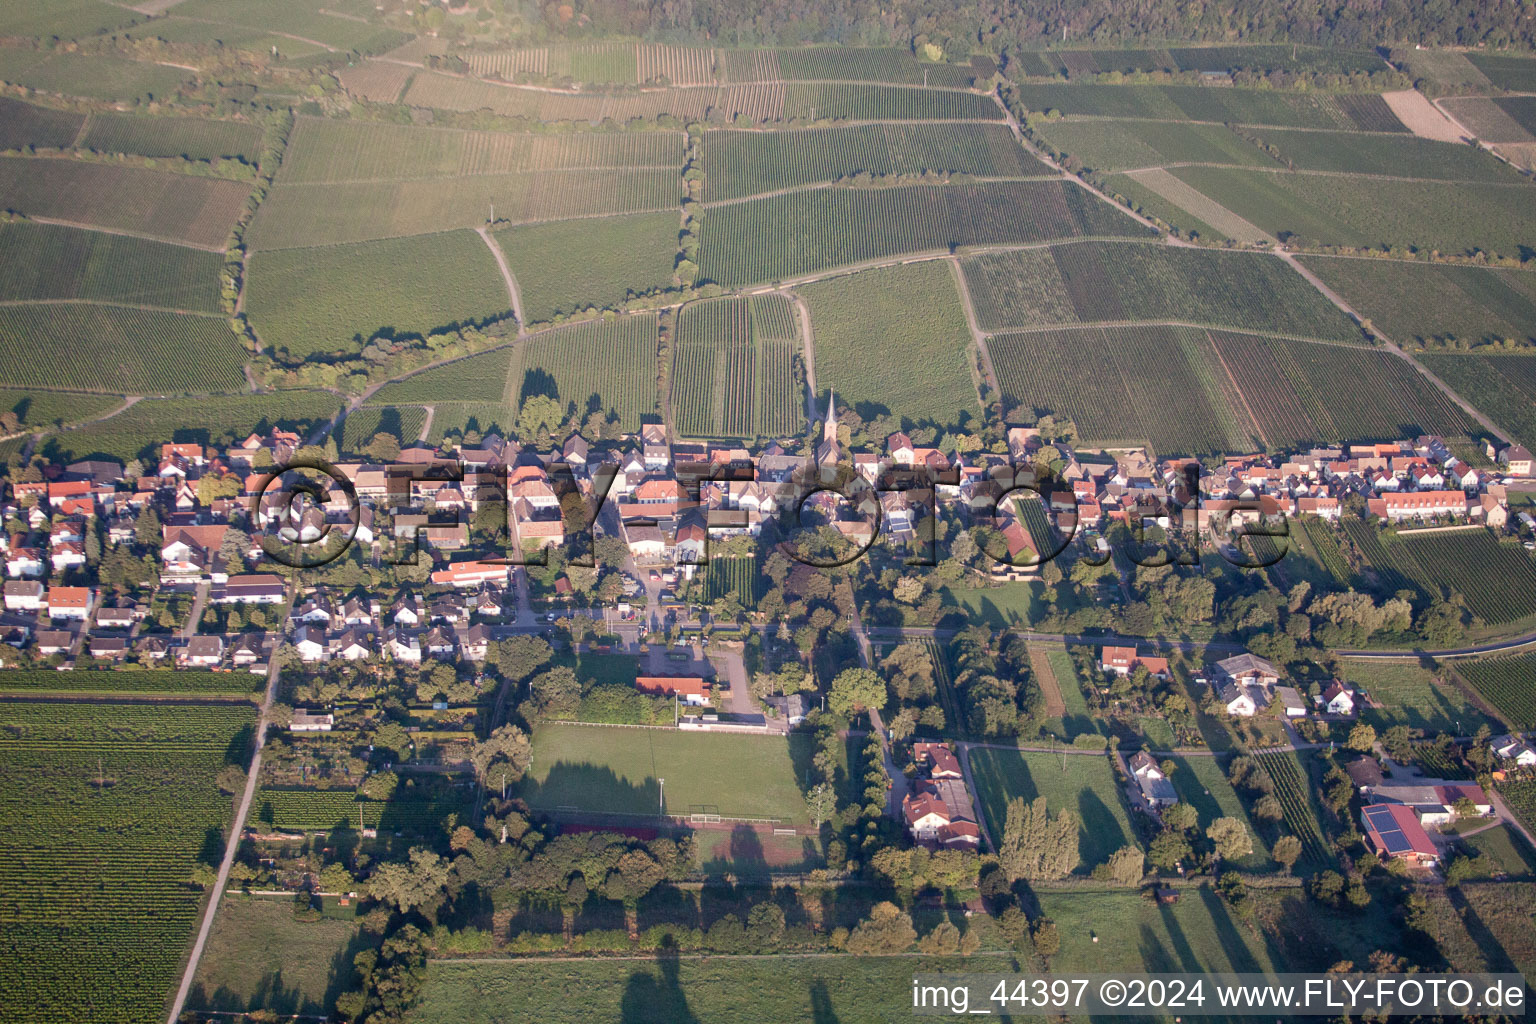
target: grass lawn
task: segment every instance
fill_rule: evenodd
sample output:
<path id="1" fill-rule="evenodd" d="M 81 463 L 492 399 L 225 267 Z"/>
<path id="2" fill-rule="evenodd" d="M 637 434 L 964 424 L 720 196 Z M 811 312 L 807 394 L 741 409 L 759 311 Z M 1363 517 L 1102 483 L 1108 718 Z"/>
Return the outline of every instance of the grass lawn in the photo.
<path id="1" fill-rule="evenodd" d="M 1008 955 L 983 955 L 963 958 L 783 956 L 762 958 L 712 957 L 649 961 L 432 961 L 420 1004 L 412 1016 L 413 1024 L 507 1024 L 537 1020 L 544 1024 L 588 1024 L 595 1021 L 643 1021 L 652 1024 L 761 1024 L 766 1021 L 814 1021 L 820 1024 L 884 1024 L 911 1014 L 912 971 L 1016 972 L 1026 966 Z"/>
<path id="2" fill-rule="evenodd" d="M 800 290 L 810 310 L 815 344 L 816 383 L 823 393 L 832 388 L 840 401 L 853 405 L 866 419 L 881 413 L 895 414 L 907 422 L 954 426 L 976 421 L 980 407 L 970 365 L 973 347 L 952 270 L 944 260 L 901 267 L 877 269 L 809 285 Z"/>
<path id="3" fill-rule="evenodd" d="M 1536 971 L 1536 930 L 1530 926 L 1536 911 L 1536 882 L 1466 884 L 1459 889 L 1467 904 L 1466 916 L 1476 921 L 1485 937 L 1484 954 L 1489 958 L 1489 969 L 1495 971 L 1518 971 L 1529 976 Z M 1499 947 L 1493 950 L 1487 949 L 1489 940 Z"/>
<path id="4" fill-rule="evenodd" d="M 1031 622 L 1041 586 L 1035 582 L 1008 582 L 1000 585 L 977 589 L 945 586 L 938 589 L 945 609 L 957 609 L 963 612 L 971 623 L 997 628 L 1026 625 Z"/>
<path id="5" fill-rule="evenodd" d="M 229 897 L 221 904 L 189 996 L 189 1008 L 237 1012 L 259 1008 L 282 1013 L 323 1014 L 329 1011 L 336 995 L 354 985 L 352 941 L 359 931 L 357 923 L 340 916 L 311 921 L 296 920 L 291 899 Z"/>
<path id="6" fill-rule="evenodd" d="M 1097 973 L 1150 972 L 1264 971 L 1276 968 L 1262 936 L 1232 916 L 1228 907 L 1209 889 L 1185 890 L 1176 904 L 1163 906 L 1128 890 L 1039 892 L 1042 911 L 1056 923 L 1061 939 L 1061 950 L 1052 960 L 1053 970 L 1076 969 Z"/>
<path id="7" fill-rule="evenodd" d="M 1525 841 L 1504 823 L 1463 839 L 1465 843 L 1493 861 L 1497 870 L 1516 877 L 1522 877 L 1536 875 L 1536 854 Z"/>
<path id="8" fill-rule="evenodd" d="M 656 815 L 664 794 L 667 814 L 684 816 L 703 808 L 726 817 L 778 818 L 803 824 L 809 820 L 797 781 L 795 765 L 811 756 L 809 737 L 778 738 L 735 734 L 686 733 L 663 729 L 549 724 L 535 730 L 533 766 L 519 794 L 533 807 L 544 809 L 571 807 L 593 812 L 641 815 Z"/>
<path id="9" fill-rule="evenodd" d="M 1485 722 L 1494 731 L 1501 730 L 1501 723 L 1486 716 L 1455 685 L 1436 685 L 1431 672 L 1415 664 L 1364 660 L 1343 660 L 1342 665 L 1346 680 L 1363 689 L 1386 707 L 1364 710 L 1363 719 L 1381 731 L 1399 724 L 1422 729 L 1429 733 L 1450 732 L 1456 735 L 1471 735 Z"/>
<path id="10" fill-rule="evenodd" d="M 1190 804 L 1199 812 L 1199 826 L 1202 830 L 1218 817 L 1232 817 L 1247 824 L 1254 837 L 1255 851 L 1234 863 L 1243 871 L 1269 871 L 1276 867 L 1265 851 L 1265 844 L 1234 789 L 1226 777 L 1219 759 L 1213 756 L 1172 757 L 1176 767 L 1171 778 L 1182 802 Z"/>
<path id="11" fill-rule="evenodd" d="M 1052 814 L 1065 807 L 1080 819 L 1080 870 L 1084 872 L 1108 858 L 1113 851 L 1133 841 L 1134 834 L 1107 756 L 1041 753 L 975 747 L 970 755 L 983 812 L 994 838 L 1000 838 L 1006 819 L 1007 801 L 1018 796 L 1030 800 L 1043 795 Z"/>

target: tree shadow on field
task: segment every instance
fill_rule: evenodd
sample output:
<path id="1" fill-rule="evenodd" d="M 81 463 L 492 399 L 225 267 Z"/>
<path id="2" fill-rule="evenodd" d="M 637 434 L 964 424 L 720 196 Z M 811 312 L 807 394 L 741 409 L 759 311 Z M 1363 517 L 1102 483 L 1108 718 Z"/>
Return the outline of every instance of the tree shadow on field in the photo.
<path id="1" fill-rule="evenodd" d="M 530 368 L 525 371 L 519 395 L 519 404 L 526 402 L 529 398 L 539 396 L 547 397 L 558 401 L 559 397 L 558 385 L 554 377 L 545 370 L 538 368 Z"/>
<path id="2" fill-rule="evenodd" d="M 825 980 L 819 978 L 812 982 L 809 993 L 811 1003 L 812 1017 L 813 1024 L 840 1024 L 839 1019 L 833 1009 Z"/>
<path id="3" fill-rule="evenodd" d="M 731 830 L 726 856 L 722 858 L 718 854 L 701 868 L 706 874 L 717 875 L 733 873 L 739 876 L 764 876 L 770 873 L 766 853 L 757 831 L 749 825 L 737 824 Z"/>
<path id="4" fill-rule="evenodd" d="M 219 828 L 211 826 L 205 829 L 202 845 L 197 855 L 197 861 L 211 867 L 216 867 L 221 863 L 225 848 L 224 839 Z"/>
<path id="5" fill-rule="evenodd" d="M 669 939 L 657 952 L 656 963 L 660 976 L 649 970 L 639 970 L 631 974 L 621 1000 L 621 1024 L 697 1024 L 698 1019 L 690 1008 L 679 979 L 679 953 Z"/>

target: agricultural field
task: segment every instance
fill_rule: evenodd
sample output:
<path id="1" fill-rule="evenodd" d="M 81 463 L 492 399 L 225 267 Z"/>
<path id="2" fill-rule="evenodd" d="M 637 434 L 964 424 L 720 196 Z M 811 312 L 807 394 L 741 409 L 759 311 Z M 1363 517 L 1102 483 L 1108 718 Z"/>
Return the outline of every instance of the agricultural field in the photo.
<path id="1" fill-rule="evenodd" d="M 678 432 L 688 437 L 786 437 L 798 433 L 805 423 L 803 388 L 794 369 L 800 348 L 794 310 L 785 296 L 776 294 L 739 298 L 724 298 L 689 304 L 679 313 L 673 355 L 670 402 Z"/>
<path id="2" fill-rule="evenodd" d="M 1536 134 L 1536 97 L 1528 96 L 1496 97 L 1493 102 L 1505 113 L 1525 130 Z"/>
<path id="3" fill-rule="evenodd" d="M 509 346 L 501 348 L 455 360 L 441 366 L 421 371 L 387 385 L 374 394 L 372 402 L 382 405 L 409 403 L 458 402 L 498 402 L 506 392 L 508 370 L 514 352 Z"/>
<path id="4" fill-rule="evenodd" d="M 1224 125 L 1214 124 L 1095 119 L 1081 120 L 1042 121 L 1036 131 L 1057 150 L 1075 157 L 1085 166 L 1096 171 L 1115 171 L 1190 162 L 1270 167 L 1278 166 L 1274 158 Z"/>
<path id="5" fill-rule="evenodd" d="M 0 413 L 9 412 L 16 416 L 21 429 L 36 431 L 86 419 L 111 411 L 122 404 L 120 397 L 75 392 L 31 391 L 0 388 Z"/>
<path id="6" fill-rule="evenodd" d="M 936 260 L 902 267 L 876 269 L 808 285 L 799 290 L 809 310 L 814 342 L 817 388 L 835 392 L 839 400 L 859 410 L 867 418 L 882 412 L 915 424 L 929 423 L 950 428 L 976 420 L 980 404 L 973 375 L 974 348 L 950 263 Z"/>
<path id="7" fill-rule="evenodd" d="M 1393 341 L 1403 343 L 1412 340 L 1429 347 L 1470 348 L 1509 340 L 1536 345 L 1536 272 L 1391 260 L 1305 256 L 1300 261 L 1346 299 Z"/>
<path id="8" fill-rule="evenodd" d="M 1348 537 L 1377 574 L 1383 590 L 1389 592 L 1409 586 L 1431 599 L 1441 599 L 1447 590 L 1464 596 L 1468 610 L 1482 621 L 1485 628 L 1506 626 L 1536 616 L 1536 559 L 1516 543 L 1499 541 L 1489 530 L 1477 529 L 1414 536 L 1411 531 L 1391 537 L 1369 523 L 1353 518 L 1340 520 Z"/>
<path id="9" fill-rule="evenodd" d="M 856 174 L 907 175 L 930 172 L 988 177 L 1052 176 L 1050 169 L 1026 152 L 1005 126 L 965 124 L 862 124 L 770 132 L 754 131 L 709 131 L 703 137 L 701 162 L 705 175 L 705 201 L 720 201 L 821 182 L 829 182 Z"/>
<path id="10" fill-rule="evenodd" d="M 1150 444 L 1160 455 L 1195 454 L 1253 450 L 1254 428 L 1213 347 L 1209 333 L 1195 328 L 1152 326 L 1133 328 L 1079 328 L 993 335 L 987 343 L 1005 400 L 1072 419 L 1085 443 Z"/>
<path id="11" fill-rule="evenodd" d="M 503 228 L 495 236 L 518 285 L 524 315 L 531 324 L 590 308 L 619 308 L 628 298 L 673 286 L 681 219 L 675 210 L 627 217 L 589 218 Z"/>
<path id="12" fill-rule="evenodd" d="M 19 150 L 30 146 L 41 148 L 66 148 L 72 145 L 84 120 L 84 114 L 36 105 L 8 97 L 0 97 L 0 150 Z"/>
<path id="13" fill-rule="evenodd" d="M 592 411 L 615 417 L 623 431 L 638 431 L 641 418 L 656 412 L 658 319 L 654 314 L 639 314 L 613 320 L 589 322 L 543 332 L 521 344 L 509 370 L 507 407 L 515 410 L 522 399 L 535 394 L 549 394 L 584 421 Z"/>
<path id="14" fill-rule="evenodd" d="M 1476 67 L 1466 54 L 1453 51 L 1423 50 L 1409 48 L 1393 49 L 1390 56 L 1393 62 L 1403 67 L 1414 77 L 1427 79 L 1439 86 L 1446 87 L 1485 87 L 1491 84 L 1487 76 Z"/>
<path id="15" fill-rule="evenodd" d="M 403 445 L 408 445 L 417 439 L 426 423 L 426 411 L 423 407 L 406 405 L 400 406 L 361 406 L 348 414 L 337 433 L 337 443 L 343 453 L 354 453 L 381 432 L 390 435 Z"/>
<path id="16" fill-rule="evenodd" d="M 59 51 L 23 51 L 0 53 L 0 77 L 13 84 L 40 92 L 95 100 L 131 103 L 168 100 L 194 75 L 186 70 L 157 63 L 134 61 L 108 55 L 89 55 Z M 13 55 L 23 55 L 23 66 L 16 66 Z"/>
<path id="17" fill-rule="evenodd" d="M 857 120 L 955 120 L 1002 121 L 1003 113 L 991 96 L 972 92 L 850 83 L 829 83 L 791 82 L 783 86 L 783 118 Z"/>
<path id="18" fill-rule="evenodd" d="M 1265 852 L 1261 831 L 1255 824 L 1225 773 L 1219 758 L 1205 756 L 1183 757 L 1173 756 L 1175 769 L 1170 778 L 1182 802 L 1194 807 L 1199 815 L 1199 828 L 1204 831 L 1215 818 L 1231 816 L 1247 826 L 1254 839 L 1254 852 L 1234 862 L 1239 870 L 1260 872 L 1275 870 L 1277 866 Z"/>
<path id="19" fill-rule="evenodd" d="M 1401 724 L 1433 734 L 1443 732 L 1455 735 L 1471 735 L 1485 722 L 1496 731 L 1500 723 L 1487 717 L 1453 682 L 1436 683 L 1434 673 L 1416 665 L 1403 663 L 1343 659 L 1341 663 L 1344 679 L 1365 692 L 1385 707 L 1364 709 L 1362 719 L 1375 726 L 1379 734 L 1392 726 Z"/>
<path id="20" fill-rule="evenodd" d="M 291 789 L 262 787 L 256 794 L 251 809 L 251 821 L 273 829 L 305 832 L 328 831 L 340 828 L 374 828 L 418 832 L 434 830 L 447 814 L 466 811 L 470 794 L 437 800 L 396 798 L 387 801 L 359 800 L 356 792 L 349 789 Z"/>
<path id="21" fill-rule="evenodd" d="M 0 671 L 0 692 L 29 695 L 198 697 L 230 696 L 250 698 L 265 684 L 264 676 L 242 673 L 157 669 L 122 671 L 83 670 L 62 672 L 49 669 L 20 669 Z"/>
<path id="22" fill-rule="evenodd" d="M 1018 95 L 1030 111 L 1040 113 L 1054 111 L 1061 115 L 1203 122 L 1305 128 L 1406 132 L 1379 95 L 1335 95 L 1176 85 L 1160 86 L 1023 84 L 1017 87 Z"/>
<path id="23" fill-rule="evenodd" d="M 1499 791 L 1510 806 L 1515 815 L 1528 829 L 1536 827 L 1536 780 L 1522 779 L 1499 786 Z"/>
<path id="24" fill-rule="evenodd" d="M 57 36 L 64 38 L 86 35 L 128 24 L 138 19 L 133 11 L 108 5 L 100 0 L 14 0 L 0 14 L 0 34 L 20 36 Z"/>
<path id="25" fill-rule="evenodd" d="M 221 251 L 252 189 L 248 184 L 131 167 L 42 158 L 0 157 L 0 206 L 36 218 L 49 218 Z"/>
<path id="26" fill-rule="evenodd" d="M 482 435 L 494 431 L 504 436 L 513 431 L 517 408 L 498 402 L 473 402 L 437 403 L 426 440 L 431 444 L 439 445 L 449 438 L 460 439 L 473 434 Z"/>
<path id="27" fill-rule="evenodd" d="M 305 921 L 295 916 L 290 899 L 235 896 L 226 896 L 221 902 L 188 999 L 189 1008 L 233 1012 L 289 1005 L 299 1013 L 324 1014 L 337 992 L 356 986 L 348 952 L 360 929 L 356 920 L 341 907 L 341 914 Z"/>
<path id="28" fill-rule="evenodd" d="M 712 556 L 704 576 L 704 603 L 710 604 L 734 592 L 745 607 L 750 608 L 755 605 L 757 594 L 757 566 L 755 556 L 734 556 L 730 557 Z"/>
<path id="29" fill-rule="evenodd" d="M 1080 873 L 1085 874 L 1094 866 L 1107 860 L 1116 849 L 1136 841 L 1108 755 L 1068 753 L 1055 754 L 976 747 L 969 755 L 982 813 L 994 838 L 1000 838 L 1005 821 L 1008 801 L 1019 796 L 1029 801 L 1044 795 L 1051 815 L 1065 808 L 1076 816 L 1080 824 Z"/>
<path id="30" fill-rule="evenodd" d="M 1481 356 L 1459 355 L 1426 355 L 1419 357 L 1429 369 L 1482 412 L 1528 447 L 1536 444 L 1536 357 L 1519 355 Z"/>
<path id="31" fill-rule="evenodd" d="M 975 73 L 968 67 L 918 61 L 907 50 L 867 48 L 822 47 L 779 50 L 772 55 L 776 60 L 779 74 L 786 80 L 836 80 L 962 88 L 969 86 Z"/>
<path id="32" fill-rule="evenodd" d="M 76 299 L 211 314 L 221 313 L 219 275 L 224 260 L 219 254 L 150 240 L 52 225 L 18 221 L 0 224 L 0 303 L 34 300 Z"/>
<path id="33" fill-rule="evenodd" d="M 614 728 L 550 723 L 534 730 L 534 762 L 518 793 L 532 808 L 550 810 L 571 806 L 586 813 L 655 816 L 662 807 L 667 815 L 685 817 L 694 813 L 718 814 L 726 818 L 769 818 L 798 825 L 808 824 L 808 815 L 796 776 L 794 747 L 811 743 L 808 736 L 773 737 L 681 732 L 666 729 Z"/>
<path id="34" fill-rule="evenodd" d="M 322 6 L 303 0 L 187 0 L 175 7 L 171 13 L 186 19 L 210 23 L 205 29 L 215 38 L 220 38 L 226 26 L 244 27 L 296 36 L 345 51 L 355 50 L 365 53 L 379 53 L 408 40 L 402 32 L 363 20 L 374 12 L 371 5 L 342 0 L 329 0 Z"/>
<path id="35" fill-rule="evenodd" d="M 355 353 L 376 334 L 394 337 L 426 334 L 452 325 L 496 320 L 510 313 L 510 299 L 492 254 L 481 238 L 467 230 L 358 244 L 258 253 L 249 261 L 246 307 L 252 325 L 264 345 L 298 359 L 317 353 Z M 455 288 L 445 292 L 442 280 L 452 280 Z M 432 267 L 432 274 L 421 274 L 422 267 Z"/>
<path id="36" fill-rule="evenodd" d="M 1394 245 L 1467 254 L 1479 249 L 1503 255 L 1517 255 L 1536 230 L 1536 192 L 1529 183 L 1498 184 L 1484 183 L 1472 190 L 1443 182 L 1402 181 L 1358 176 L 1298 174 L 1188 165 L 1172 171 L 1180 180 L 1272 235 L 1320 244 L 1376 247 Z"/>
<path id="37" fill-rule="evenodd" d="M 1280 162 L 1292 169 L 1463 182 L 1517 183 L 1521 180 L 1518 172 L 1480 148 L 1464 144 L 1437 141 L 1404 135 L 1355 134 L 1279 129 L 1263 129 L 1253 132 L 1260 142 L 1278 151 Z"/>
<path id="38" fill-rule="evenodd" d="M 261 151 L 263 131 L 255 124 L 187 117 L 157 117 L 99 112 L 92 115 L 80 148 L 106 153 L 124 153 L 153 158 L 183 157 L 194 160 L 213 161 L 228 158 L 254 165 Z"/>
<path id="39" fill-rule="evenodd" d="M 680 167 L 655 169 L 595 169 L 479 175 L 399 181 L 287 184 L 274 187 L 252 223 L 249 240 L 256 250 L 317 246 L 482 227 L 494 220 L 511 224 L 677 209 L 681 196 Z"/>
<path id="40" fill-rule="evenodd" d="M 331 392 L 296 390 L 267 394 L 222 396 L 215 400 L 145 399 L 110 419 L 48 437 L 37 448 L 48 457 L 67 462 L 102 454 L 118 460 L 149 457 L 164 443 L 172 441 L 209 444 L 232 443 L 253 431 L 264 432 L 276 427 L 307 433 L 320 423 L 329 419 L 340 409 L 340 399 Z"/>
<path id="41" fill-rule="evenodd" d="M 1321 824 L 1323 810 L 1317 803 L 1314 785 L 1308 774 L 1308 768 L 1294 751 L 1281 751 L 1253 755 L 1275 782 L 1274 794 L 1280 802 L 1284 811 L 1283 823 L 1286 831 L 1302 841 L 1303 852 L 1294 869 L 1299 874 L 1334 866 L 1334 856 Z"/>
<path id="42" fill-rule="evenodd" d="M 1290 451 L 1310 441 L 1334 442 L 1397 438 L 1430 433 L 1461 437 L 1475 428 L 1465 413 L 1404 360 L 1385 351 L 1266 338 L 1223 332 L 1210 332 L 1222 364 L 1240 390 L 1270 448 Z M 1371 402 L 1339 402 L 1331 400 L 1345 379 L 1375 396 Z"/>
<path id="43" fill-rule="evenodd" d="M 1143 237 L 1151 232 L 1080 187 L 1060 180 L 877 188 L 838 187 L 799 192 L 711 208 L 700 217 L 700 279 L 731 287 L 762 281 L 784 280 L 830 268 L 907 253 L 928 252 L 962 246 L 1037 242 L 1088 236 Z"/>
<path id="44" fill-rule="evenodd" d="M 1524 56 L 1515 56 L 1476 52 L 1467 53 L 1467 59 L 1492 82 L 1500 88 L 1517 92 L 1536 92 L 1536 61 Z"/>
<path id="45" fill-rule="evenodd" d="M 1159 186 L 1165 188 L 1168 181 L 1178 182 L 1165 170 L 1153 170 L 1136 175 L 1116 174 L 1105 179 L 1105 187 L 1110 195 L 1126 201 L 1136 212 L 1179 230 L 1184 236 L 1206 242 L 1236 241 L 1263 234 L 1258 229 L 1207 200 L 1205 204 L 1215 207 L 1215 211 L 1201 209 L 1208 218 L 1222 222 L 1241 238 L 1235 238 L 1175 203 L 1145 183 L 1150 175 L 1160 175 Z"/>
<path id="46" fill-rule="evenodd" d="M 242 368 L 249 354 L 223 318 L 122 307 L 48 304 L 0 307 L 0 384 L 144 394 L 197 393 L 239 390 L 246 386 Z"/>
<path id="47" fill-rule="evenodd" d="M 203 894 L 186 883 L 196 864 L 215 862 L 222 852 L 220 834 L 233 816 L 233 803 L 215 787 L 215 776 L 227 762 L 243 760 L 256 714 L 250 704 L 198 705 L 7 703 L 0 706 L 0 757 L 8 768 L 0 782 L 0 808 L 8 825 L 0 841 L 0 946 L 8 966 L 0 977 L 0 992 L 10 1020 L 48 1022 L 71 1019 L 127 1024 L 161 1017 L 193 931 Z"/>
<path id="48" fill-rule="evenodd" d="M 1527 654 L 1519 656 L 1470 661 L 1454 662 L 1454 671 L 1464 679 L 1486 700 L 1496 708 L 1512 729 L 1521 730 L 1536 728 L 1536 655 Z"/>
<path id="49" fill-rule="evenodd" d="M 961 262 L 982 330 L 993 331 L 1100 321 L 1165 320 L 1358 343 L 1363 341 L 1357 326 L 1283 262 L 1266 255 L 1163 246 L 1092 241 L 968 257 Z"/>

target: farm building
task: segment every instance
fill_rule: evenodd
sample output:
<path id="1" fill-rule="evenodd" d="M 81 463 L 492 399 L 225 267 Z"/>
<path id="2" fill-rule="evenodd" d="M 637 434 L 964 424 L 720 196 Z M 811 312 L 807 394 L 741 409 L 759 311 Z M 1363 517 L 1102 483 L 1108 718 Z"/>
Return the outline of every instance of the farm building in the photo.
<path id="1" fill-rule="evenodd" d="M 711 682 L 701 677 L 640 676 L 635 681 L 636 689 L 644 693 L 657 696 L 674 696 L 680 699 L 683 703 L 695 706 L 702 706 L 708 703 Z"/>
<path id="2" fill-rule="evenodd" d="M 1398 858 L 1413 866 L 1434 866 L 1439 860 L 1438 852 L 1411 808 L 1402 804 L 1372 804 L 1363 808 L 1361 814 L 1369 844 L 1382 859 Z"/>
<path id="3" fill-rule="evenodd" d="M 912 745 L 914 761 L 921 767 L 926 767 L 929 778 L 959 779 L 963 777 L 960 763 L 946 743 L 917 742 Z"/>

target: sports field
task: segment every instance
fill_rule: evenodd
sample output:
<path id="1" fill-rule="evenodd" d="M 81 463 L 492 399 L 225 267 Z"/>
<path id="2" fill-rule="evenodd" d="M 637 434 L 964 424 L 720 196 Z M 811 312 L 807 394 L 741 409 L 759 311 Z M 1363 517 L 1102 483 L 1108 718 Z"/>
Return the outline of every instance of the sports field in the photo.
<path id="1" fill-rule="evenodd" d="M 777 737 L 683 732 L 668 729 L 547 723 L 534 731 L 534 763 L 518 792 L 533 807 L 545 810 L 571 809 L 598 814 L 652 816 L 662 813 L 683 818 L 693 813 L 717 814 L 723 817 L 777 819 L 787 824 L 808 825 L 808 816 L 796 776 L 802 758 L 808 763 L 812 751 L 808 736 Z"/>
<path id="2" fill-rule="evenodd" d="M 1066 808 L 1080 819 L 1080 873 L 1084 873 L 1135 838 L 1108 756 L 1066 752 L 1058 754 L 978 748 L 971 750 L 970 759 L 981 807 L 994 842 L 1002 836 L 1008 801 L 1019 796 L 1029 801 L 1044 795 L 1051 815 Z"/>

